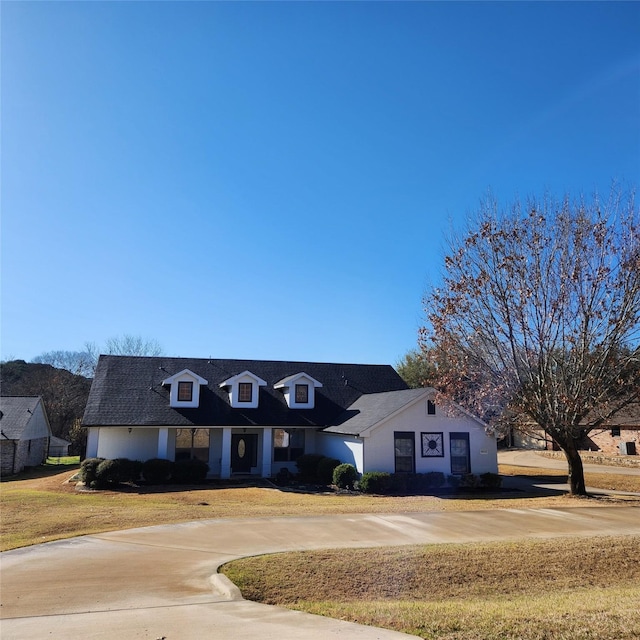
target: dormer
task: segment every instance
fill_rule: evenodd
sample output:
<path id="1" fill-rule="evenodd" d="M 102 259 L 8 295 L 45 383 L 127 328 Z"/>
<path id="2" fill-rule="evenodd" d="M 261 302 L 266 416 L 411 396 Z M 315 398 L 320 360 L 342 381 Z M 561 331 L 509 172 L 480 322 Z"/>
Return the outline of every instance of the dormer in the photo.
<path id="1" fill-rule="evenodd" d="M 308 374 L 302 372 L 282 379 L 274 385 L 274 389 L 283 389 L 286 402 L 291 409 L 313 409 L 315 405 L 315 389 L 324 386 L 320 382 L 316 380 Z"/>
<path id="2" fill-rule="evenodd" d="M 170 385 L 170 406 L 174 408 L 196 408 L 199 406 L 200 386 L 208 384 L 208 381 L 188 369 L 185 369 L 162 381 L 162 385 Z"/>
<path id="3" fill-rule="evenodd" d="M 267 383 L 259 377 L 249 371 L 245 371 L 219 384 L 220 388 L 228 388 L 230 403 L 233 408 L 244 408 L 249 409 L 258 407 L 259 393 L 259 387 L 268 385 Z"/>

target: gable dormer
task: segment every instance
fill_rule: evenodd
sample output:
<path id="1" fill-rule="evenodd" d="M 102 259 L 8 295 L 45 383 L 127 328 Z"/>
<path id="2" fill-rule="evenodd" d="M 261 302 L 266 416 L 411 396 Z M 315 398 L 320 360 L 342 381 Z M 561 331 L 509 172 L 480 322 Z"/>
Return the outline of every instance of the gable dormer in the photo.
<path id="1" fill-rule="evenodd" d="M 170 406 L 174 408 L 196 408 L 199 406 L 200 386 L 208 384 L 208 381 L 188 369 L 185 369 L 162 381 L 162 385 L 170 385 Z"/>
<path id="2" fill-rule="evenodd" d="M 267 383 L 259 377 L 249 371 L 245 371 L 220 383 L 219 387 L 228 389 L 230 403 L 233 408 L 257 408 L 259 400 L 259 387 L 268 385 Z"/>
<path id="3" fill-rule="evenodd" d="M 274 386 L 275 389 L 283 389 L 285 399 L 290 409 L 313 409 L 315 406 L 315 389 L 324 386 L 320 382 L 304 372 L 287 377 L 278 382 Z"/>

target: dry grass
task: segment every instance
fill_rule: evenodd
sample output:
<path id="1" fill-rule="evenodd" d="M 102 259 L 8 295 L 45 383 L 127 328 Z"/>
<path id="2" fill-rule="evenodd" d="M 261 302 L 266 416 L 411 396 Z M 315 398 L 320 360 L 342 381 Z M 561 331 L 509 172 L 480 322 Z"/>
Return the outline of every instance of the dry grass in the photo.
<path id="1" fill-rule="evenodd" d="M 213 518 L 335 514 L 342 513 L 403 513 L 448 510 L 473 510 L 482 509 L 563 507 L 581 504 L 581 500 L 561 494 L 533 497 L 517 492 L 508 492 L 500 495 L 474 496 L 457 499 L 428 496 L 381 497 L 365 495 L 307 494 L 256 486 L 225 488 L 209 485 L 202 487 L 141 488 L 118 491 L 78 492 L 74 483 L 67 482 L 76 469 L 44 467 L 0 483 L 0 512 L 2 520 L 2 550 L 73 536 L 121 529 Z M 608 506 L 612 504 L 640 504 L 640 498 L 620 499 L 589 500 L 590 506 Z M 500 470 L 506 474 L 533 476 L 538 470 L 513 467 Z M 620 483 L 633 476 L 607 476 L 607 480 L 620 477 Z M 542 470 L 543 474 L 557 480 L 552 471 Z"/>
<path id="2" fill-rule="evenodd" d="M 223 571 L 240 587 L 247 598 L 338 618 L 415 634 L 423 638 L 457 640 L 518 638 L 536 640 L 555 638 L 620 640 L 640 637 L 640 564 L 638 560 L 639 537 L 634 536 L 621 537 L 568 539 L 391 548 L 294 553 L 241 560 L 226 566 Z"/>

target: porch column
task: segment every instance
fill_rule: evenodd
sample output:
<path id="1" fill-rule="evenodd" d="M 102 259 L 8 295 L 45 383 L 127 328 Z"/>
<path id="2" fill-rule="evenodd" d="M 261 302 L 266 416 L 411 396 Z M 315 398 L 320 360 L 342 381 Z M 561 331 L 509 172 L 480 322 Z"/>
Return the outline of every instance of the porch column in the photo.
<path id="1" fill-rule="evenodd" d="M 273 432 L 272 428 L 266 428 L 263 430 L 262 471 L 262 477 L 269 478 L 272 474 L 272 454 Z"/>
<path id="2" fill-rule="evenodd" d="M 168 442 L 169 428 L 160 428 L 158 431 L 158 448 L 157 457 L 163 459 L 168 459 Z"/>
<path id="3" fill-rule="evenodd" d="M 87 443 L 86 447 L 85 456 L 88 458 L 97 457 L 98 453 L 99 435 L 100 427 L 93 427 L 88 429 Z"/>
<path id="4" fill-rule="evenodd" d="M 231 476 L 231 427 L 224 427 L 222 434 L 222 441 L 221 464 L 220 475 L 221 479 L 229 479 Z"/>

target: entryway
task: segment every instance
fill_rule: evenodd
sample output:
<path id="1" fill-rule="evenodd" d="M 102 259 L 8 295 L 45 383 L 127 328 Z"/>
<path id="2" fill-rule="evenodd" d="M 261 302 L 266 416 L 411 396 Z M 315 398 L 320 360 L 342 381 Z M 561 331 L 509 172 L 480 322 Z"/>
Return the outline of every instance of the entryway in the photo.
<path id="1" fill-rule="evenodd" d="M 231 469 L 232 473 L 250 473 L 252 468 L 257 466 L 258 438 L 258 434 L 232 434 L 231 447 Z"/>

